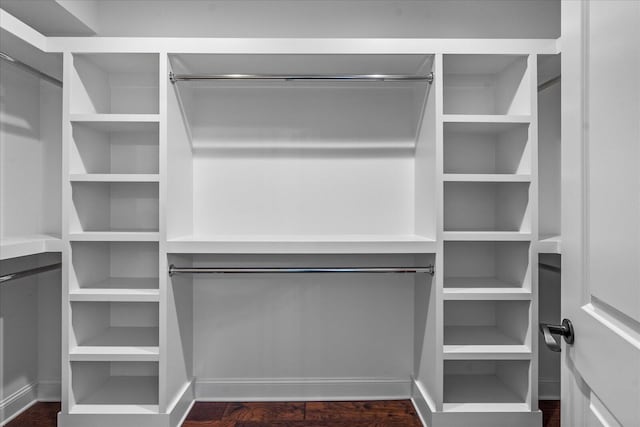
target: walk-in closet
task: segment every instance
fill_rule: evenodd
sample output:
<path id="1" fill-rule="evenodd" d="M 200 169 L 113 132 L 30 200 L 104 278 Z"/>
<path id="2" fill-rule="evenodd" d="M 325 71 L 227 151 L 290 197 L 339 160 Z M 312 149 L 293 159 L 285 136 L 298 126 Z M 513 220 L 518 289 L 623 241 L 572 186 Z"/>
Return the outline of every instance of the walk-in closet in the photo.
<path id="1" fill-rule="evenodd" d="M 431 427 L 543 427 L 543 401 L 566 399 L 568 365 L 581 369 L 579 340 L 585 329 L 566 320 L 565 282 L 575 283 L 578 235 L 564 210 L 578 195 L 564 195 L 581 163 L 562 157 L 579 145 L 567 145 L 576 79 L 566 82 L 565 71 L 578 64 L 573 32 L 561 40 L 560 21 L 573 22 L 559 1 L 376 2 L 206 1 L 40 1 L 0 0 L 0 256 L 0 425 L 11 427 L 38 402 L 59 402 L 58 427 L 189 427 L 189 413 L 202 401 L 230 406 L 232 402 L 405 402 L 416 424 Z M 605 393 L 596 392 L 602 419 L 625 419 Z M 600 384 L 586 373 L 582 381 L 596 391 Z M 570 224 L 569 240 L 563 241 L 564 224 Z M 613 316 L 632 330 L 636 324 Z M 588 425 L 632 426 L 623 422 Z"/>

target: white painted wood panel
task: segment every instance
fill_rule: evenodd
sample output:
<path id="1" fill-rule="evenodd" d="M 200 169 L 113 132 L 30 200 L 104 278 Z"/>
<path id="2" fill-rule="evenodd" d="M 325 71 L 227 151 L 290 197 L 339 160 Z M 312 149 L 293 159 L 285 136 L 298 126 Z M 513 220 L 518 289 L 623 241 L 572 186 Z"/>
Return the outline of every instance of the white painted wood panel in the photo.
<path id="1" fill-rule="evenodd" d="M 229 380 L 236 379 L 255 380 L 344 378 L 359 379 L 408 379 L 412 374 L 414 316 L 412 311 L 414 290 L 414 275 L 312 275 L 272 275 L 194 277 L 194 375 L 200 380 Z M 351 256 L 347 258 L 335 256 L 296 256 L 295 265 L 360 264 L 400 263 L 411 261 L 407 256 Z M 294 261 L 291 257 L 265 256 L 244 256 L 241 264 L 231 256 L 217 257 L 202 255 L 194 258 L 194 265 L 285 265 Z M 219 344 L 233 341 L 233 347 Z"/>
<path id="2" fill-rule="evenodd" d="M 639 208 L 637 159 L 639 152 L 640 129 L 637 118 L 640 111 L 640 91 L 637 77 L 640 67 L 639 33 L 637 23 L 640 18 L 640 3 L 620 1 L 597 2 L 583 3 L 563 2 L 563 44 L 567 44 L 562 56 L 562 163 L 563 185 L 562 228 L 563 244 L 562 267 L 562 315 L 572 320 L 576 333 L 575 343 L 571 346 L 563 345 L 562 388 L 562 415 L 564 424 L 605 425 L 635 425 L 640 418 L 638 402 L 640 378 L 640 348 L 638 319 L 640 314 L 638 255 L 640 251 L 638 222 Z M 604 80 L 599 77 L 605 69 L 608 79 Z"/>

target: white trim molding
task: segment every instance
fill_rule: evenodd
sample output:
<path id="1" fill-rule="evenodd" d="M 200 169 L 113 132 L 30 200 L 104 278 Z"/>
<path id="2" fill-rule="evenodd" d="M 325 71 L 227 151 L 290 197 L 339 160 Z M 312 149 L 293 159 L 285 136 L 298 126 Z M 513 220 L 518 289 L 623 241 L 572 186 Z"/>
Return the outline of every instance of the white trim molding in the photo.
<path id="1" fill-rule="evenodd" d="M 411 381 L 407 379 L 384 378 L 250 378 L 211 378 L 196 380 L 195 391 L 197 401 L 280 401 L 284 400 L 293 401 L 321 400 L 325 401 L 348 400 L 373 400 L 396 399 L 409 399 L 411 395 Z"/>

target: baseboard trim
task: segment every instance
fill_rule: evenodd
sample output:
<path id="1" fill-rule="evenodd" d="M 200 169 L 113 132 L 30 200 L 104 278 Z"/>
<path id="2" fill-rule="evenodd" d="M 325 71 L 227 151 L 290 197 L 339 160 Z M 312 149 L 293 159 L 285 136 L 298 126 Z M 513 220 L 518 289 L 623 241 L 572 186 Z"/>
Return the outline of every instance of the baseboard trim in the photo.
<path id="1" fill-rule="evenodd" d="M 407 399 L 411 397 L 411 381 L 407 379 L 365 378 L 333 378 L 311 379 L 254 379 L 227 378 L 223 379 L 197 379 L 195 385 L 195 401 L 297 401 L 320 400 L 326 401 L 351 400 L 366 400 Z"/>
<path id="2" fill-rule="evenodd" d="M 420 381 L 414 379 L 412 383 L 412 402 L 424 427 L 458 427 L 463 426 L 486 427 L 539 427 L 542 422 L 542 415 L 541 411 L 513 412 L 444 412 L 435 410 L 435 403 L 432 399 L 427 390 Z"/>
<path id="3" fill-rule="evenodd" d="M 85 427 L 89 426 L 94 427 L 133 426 L 138 427 L 174 427 L 169 425 L 169 416 L 166 414 L 72 414 L 60 412 L 57 419 L 59 426 L 70 427 Z"/>
<path id="4" fill-rule="evenodd" d="M 181 390 L 176 395 L 173 401 L 168 406 L 168 412 L 170 416 L 170 420 L 169 422 L 170 426 L 181 426 L 188 414 L 195 401 L 195 390 L 194 379 L 184 384 Z"/>
<path id="5" fill-rule="evenodd" d="M 3 426 L 34 404 L 37 400 L 37 390 L 38 386 L 37 383 L 32 383 L 24 386 L 1 401 L 0 402 L 0 426 Z"/>
<path id="6" fill-rule="evenodd" d="M 412 381 L 412 402 L 421 421 L 424 427 L 430 426 L 433 413 L 435 412 L 435 404 L 423 385 L 422 383 L 414 378 Z"/>
<path id="7" fill-rule="evenodd" d="M 542 411 L 532 411 L 530 412 L 437 412 L 433 414 L 430 427 L 458 427 L 462 426 L 485 427 L 540 427 L 542 424 Z"/>

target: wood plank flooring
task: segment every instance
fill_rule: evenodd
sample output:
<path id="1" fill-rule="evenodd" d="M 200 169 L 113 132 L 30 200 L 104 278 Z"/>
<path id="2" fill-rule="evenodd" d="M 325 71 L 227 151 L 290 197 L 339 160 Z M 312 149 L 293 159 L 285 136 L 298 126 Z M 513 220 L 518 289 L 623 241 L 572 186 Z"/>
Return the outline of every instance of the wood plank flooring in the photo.
<path id="1" fill-rule="evenodd" d="M 57 427 L 57 413 L 61 411 L 61 406 L 60 402 L 37 402 L 6 425 L 6 427 Z"/>
<path id="2" fill-rule="evenodd" d="M 261 402 L 239 403 L 196 402 L 182 427 L 422 427 L 410 400 L 392 401 L 328 402 Z M 60 409 L 60 402 L 40 402 L 35 404 L 19 416 L 6 425 L 6 427 L 56 427 L 56 417 Z M 539 406 L 543 413 L 543 427 L 560 427 L 560 401 L 540 401 Z"/>
<path id="3" fill-rule="evenodd" d="M 560 401 L 556 400 L 546 400 L 542 401 L 539 401 L 539 407 L 543 414 L 543 427 L 560 427 Z"/>
<path id="4" fill-rule="evenodd" d="M 421 423 L 409 399 L 396 401 L 320 402 L 275 402 L 225 403 L 196 402 L 182 427 L 340 427 L 421 427 Z"/>

